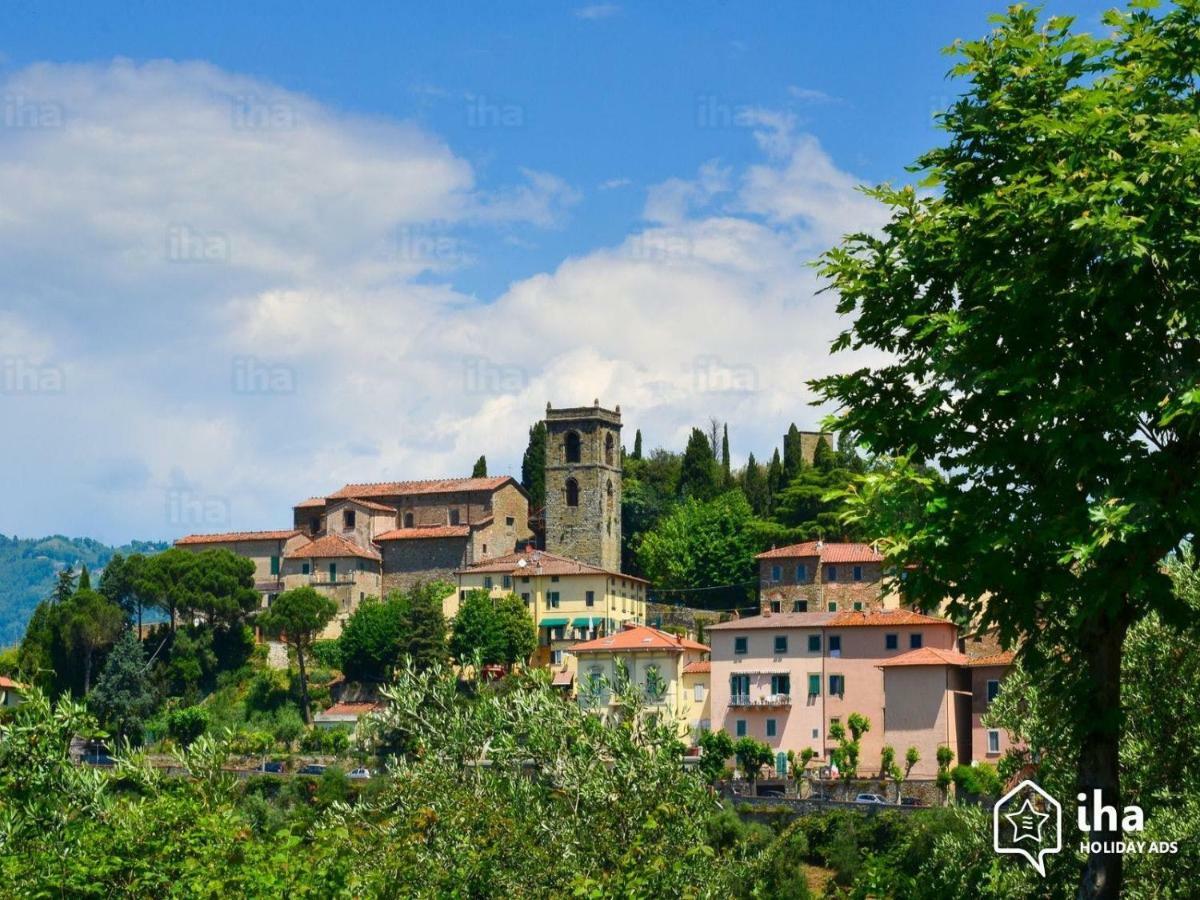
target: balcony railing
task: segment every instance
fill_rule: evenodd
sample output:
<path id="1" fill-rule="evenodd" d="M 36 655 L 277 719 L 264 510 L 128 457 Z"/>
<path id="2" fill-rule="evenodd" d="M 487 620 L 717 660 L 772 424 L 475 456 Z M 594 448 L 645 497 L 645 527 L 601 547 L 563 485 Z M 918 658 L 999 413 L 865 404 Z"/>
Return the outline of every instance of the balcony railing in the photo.
<path id="1" fill-rule="evenodd" d="M 782 707 L 791 705 L 791 694 L 771 694 L 753 698 L 748 695 L 735 694 L 730 697 L 730 706 L 739 707 Z"/>

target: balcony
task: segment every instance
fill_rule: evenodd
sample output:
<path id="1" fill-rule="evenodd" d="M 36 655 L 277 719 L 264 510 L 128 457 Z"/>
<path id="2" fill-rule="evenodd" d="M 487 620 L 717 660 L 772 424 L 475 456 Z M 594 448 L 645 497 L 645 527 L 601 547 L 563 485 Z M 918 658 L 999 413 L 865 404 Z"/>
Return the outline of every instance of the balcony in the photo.
<path id="1" fill-rule="evenodd" d="M 753 708 L 769 708 L 790 707 L 792 701 L 790 694 L 769 694 L 753 698 L 748 695 L 731 695 L 730 702 L 730 707 Z"/>

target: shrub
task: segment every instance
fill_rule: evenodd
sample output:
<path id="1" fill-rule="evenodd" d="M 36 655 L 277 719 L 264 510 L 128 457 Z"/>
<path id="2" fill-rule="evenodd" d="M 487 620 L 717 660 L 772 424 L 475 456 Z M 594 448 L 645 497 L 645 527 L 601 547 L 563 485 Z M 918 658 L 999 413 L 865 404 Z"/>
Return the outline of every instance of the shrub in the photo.
<path id="1" fill-rule="evenodd" d="M 208 726 L 209 719 L 205 709 L 195 706 L 171 710 L 166 717 L 166 726 L 168 735 L 181 746 L 186 748 L 204 733 Z"/>

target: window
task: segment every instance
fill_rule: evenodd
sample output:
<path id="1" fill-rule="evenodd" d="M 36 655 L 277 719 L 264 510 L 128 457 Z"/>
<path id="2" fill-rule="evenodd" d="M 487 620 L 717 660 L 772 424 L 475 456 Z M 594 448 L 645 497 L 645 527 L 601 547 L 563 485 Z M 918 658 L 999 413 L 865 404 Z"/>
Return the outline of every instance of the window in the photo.
<path id="1" fill-rule="evenodd" d="M 343 530 L 352 530 L 355 528 L 356 518 L 356 513 L 352 510 L 343 510 Z"/>
<path id="2" fill-rule="evenodd" d="M 559 608 L 560 604 L 560 595 L 558 591 L 547 592 L 547 603 L 550 608 Z"/>
<path id="3" fill-rule="evenodd" d="M 301 564 L 301 573 L 306 575 L 310 573 L 310 563 L 305 562 Z"/>
<path id="4" fill-rule="evenodd" d="M 483 585 L 486 590 L 491 590 L 493 587 L 493 580 L 491 576 L 485 576 L 483 580 Z"/>
<path id="5" fill-rule="evenodd" d="M 827 612 L 837 612 L 837 604 L 834 600 L 827 603 Z"/>
<path id="6" fill-rule="evenodd" d="M 606 507 L 610 516 L 613 511 L 615 494 L 613 485 L 610 478 L 607 483 L 606 492 Z"/>
<path id="7" fill-rule="evenodd" d="M 845 684 L 843 675 L 829 675 L 829 694 L 841 697 L 844 696 Z"/>
<path id="8" fill-rule="evenodd" d="M 805 600 L 797 600 L 793 602 L 793 612 L 800 613 L 806 613 L 808 610 L 808 602 Z"/>
<path id="9" fill-rule="evenodd" d="M 745 655 L 748 651 L 747 645 L 748 639 L 744 636 L 740 636 L 734 638 L 734 653 L 737 655 Z"/>
<path id="10" fill-rule="evenodd" d="M 694 701 L 697 703 L 702 703 L 704 699 L 705 687 L 701 682 L 694 685 Z"/>
<path id="11" fill-rule="evenodd" d="M 790 675 L 786 674 L 777 674 L 771 676 L 771 693 L 774 695 L 790 695 Z"/>
<path id="12" fill-rule="evenodd" d="M 337 568 L 336 563 L 329 563 L 328 568 L 329 577 L 330 581 L 336 581 L 337 573 Z"/>
<path id="13" fill-rule="evenodd" d="M 488 548 L 488 546 L 485 542 L 482 546 L 482 555 L 486 557 Z"/>
<path id="14" fill-rule="evenodd" d="M 816 696 L 820 694 L 821 677 L 819 673 L 810 673 L 808 676 L 808 694 L 811 696 Z"/>
<path id="15" fill-rule="evenodd" d="M 766 737 L 775 737 L 776 735 L 777 724 L 776 719 L 766 719 Z"/>
<path id="16" fill-rule="evenodd" d="M 515 523 L 515 517 L 511 516 L 505 516 L 505 525 L 508 527 L 513 527 Z"/>
<path id="17" fill-rule="evenodd" d="M 280 571 L 280 557 L 276 556 L 272 556 L 270 559 L 270 573 L 273 575 L 278 575 Z"/>
<path id="18" fill-rule="evenodd" d="M 460 522 L 460 513 L 458 509 L 450 509 L 448 515 L 448 521 L 450 525 L 458 525 Z"/>
<path id="19" fill-rule="evenodd" d="M 857 565 L 853 567 L 853 581 L 863 581 L 863 571 L 861 566 Z"/>
<path id="20" fill-rule="evenodd" d="M 747 724 L 745 719 L 737 719 L 735 725 L 735 733 L 737 737 L 744 737 L 747 733 Z"/>
<path id="21" fill-rule="evenodd" d="M 787 654 L 788 643 L 788 639 L 786 635 L 776 635 L 774 638 L 774 651 L 775 655 Z"/>
<path id="22" fill-rule="evenodd" d="M 777 600 L 770 601 L 770 608 L 772 613 L 779 613 L 781 610 L 781 601 Z"/>
<path id="23" fill-rule="evenodd" d="M 996 697 L 998 695 L 1000 684 L 999 680 L 988 680 L 986 684 L 986 692 L 987 702 L 990 704 Z"/>
<path id="24" fill-rule="evenodd" d="M 990 754 L 1000 754 L 1000 734 L 998 730 L 988 730 L 987 735 L 987 752 Z"/>
<path id="25" fill-rule="evenodd" d="M 531 579 L 527 576 L 523 576 L 520 580 L 522 584 L 529 584 Z"/>
<path id="26" fill-rule="evenodd" d="M 595 606 L 595 592 L 590 590 L 585 592 L 585 602 L 586 606 L 590 608 Z"/>
<path id="27" fill-rule="evenodd" d="M 527 592 L 522 592 L 521 597 L 522 600 L 527 606 L 530 602 L 530 594 Z"/>
<path id="28" fill-rule="evenodd" d="M 414 516 L 412 512 L 405 512 L 403 519 L 403 527 L 408 528 L 414 527 Z"/>
<path id="29" fill-rule="evenodd" d="M 581 459 L 581 443 L 579 433 L 572 431 L 566 434 L 564 441 L 564 458 L 566 463 L 578 463 Z"/>
<path id="30" fill-rule="evenodd" d="M 310 520 L 309 526 L 311 534 L 316 535 L 320 530 L 321 522 L 320 518 L 315 517 Z"/>
<path id="31" fill-rule="evenodd" d="M 918 633 L 914 633 L 910 635 L 910 649 L 920 649 L 922 646 L 922 634 Z"/>
<path id="32" fill-rule="evenodd" d="M 579 503 L 579 489 L 578 482 L 573 478 L 568 478 L 565 485 L 566 503 L 568 507 L 578 507 Z"/>
<path id="33" fill-rule="evenodd" d="M 816 728 L 812 729 L 812 740 L 818 740 L 820 735 L 819 729 Z"/>
<path id="34" fill-rule="evenodd" d="M 885 650 L 894 650 L 898 649 L 899 642 L 897 634 L 885 634 Z"/>
<path id="35" fill-rule="evenodd" d="M 744 675 L 736 674 L 730 676 L 730 684 L 731 702 L 747 702 L 750 689 L 750 679 L 749 675 Z"/>
<path id="36" fill-rule="evenodd" d="M 560 576 L 556 575 L 552 575 L 551 578 L 551 582 L 554 583 L 558 583 L 560 580 Z"/>
<path id="37" fill-rule="evenodd" d="M 818 634 L 812 634 L 808 636 L 807 646 L 809 652 L 820 652 L 821 648 L 821 636 Z"/>
<path id="38" fill-rule="evenodd" d="M 553 665 L 560 665 L 563 663 L 564 655 L 564 651 L 560 649 L 551 651 L 551 661 Z"/>
<path id="39" fill-rule="evenodd" d="M 853 611 L 862 611 L 863 607 L 863 603 L 860 601 L 855 601 L 853 604 Z"/>
<path id="40" fill-rule="evenodd" d="M 773 582 L 777 582 L 781 580 L 781 572 L 782 574 L 781 566 L 775 565 L 771 567 L 771 579 Z"/>
<path id="41" fill-rule="evenodd" d="M 610 433 L 606 435 L 605 444 L 605 464 L 611 466 L 613 465 L 614 453 L 614 436 Z"/>
<path id="42" fill-rule="evenodd" d="M 795 567 L 795 580 L 802 583 L 807 581 L 807 566 L 804 564 L 800 564 Z"/>
<path id="43" fill-rule="evenodd" d="M 503 575 L 502 578 L 502 587 L 505 589 L 511 589 L 512 584 L 512 580 L 510 575 Z"/>
<path id="44" fill-rule="evenodd" d="M 841 647 L 840 635 L 831 635 L 828 639 L 828 647 L 830 655 L 840 655 Z"/>
<path id="45" fill-rule="evenodd" d="M 828 565 L 826 568 L 826 581 L 831 582 L 837 582 L 837 567 L 834 565 Z"/>

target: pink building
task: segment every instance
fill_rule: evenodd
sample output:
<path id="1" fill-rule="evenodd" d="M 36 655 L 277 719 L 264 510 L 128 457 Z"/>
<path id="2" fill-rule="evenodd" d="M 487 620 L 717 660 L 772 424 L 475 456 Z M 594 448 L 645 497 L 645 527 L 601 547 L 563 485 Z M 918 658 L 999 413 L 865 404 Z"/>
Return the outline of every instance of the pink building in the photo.
<path id="1" fill-rule="evenodd" d="M 1009 735 L 1002 730 L 985 728 L 981 719 L 999 692 L 1004 678 L 1012 665 L 1014 655 L 1010 650 L 970 659 L 966 664 L 970 677 L 971 705 L 972 760 L 996 763 L 1012 745 Z"/>
<path id="2" fill-rule="evenodd" d="M 824 763 L 834 745 L 828 730 L 834 721 L 845 723 L 853 712 L 867 717 L 872 726 L 861 741 L 859 772 L 865 774 L 877 772 L 883 745 L 891 744 L 901 759 L 909 746 L 916 746 L 921 758 L 911 775 L 931 778 L 936 772 L 936 748 L 949 745 L 959 762 L 969 762 L 973 753 L 972 679 L 968 658 L 959 651 L 957 626 L 947 620 L 903 609 L 855 611 L 765 614 L 710 626 L 708 635 L 712 651 L 712 723 L 736 738 L 745 734 L 765 742 L 777 751 L 815 749 Z"/>

